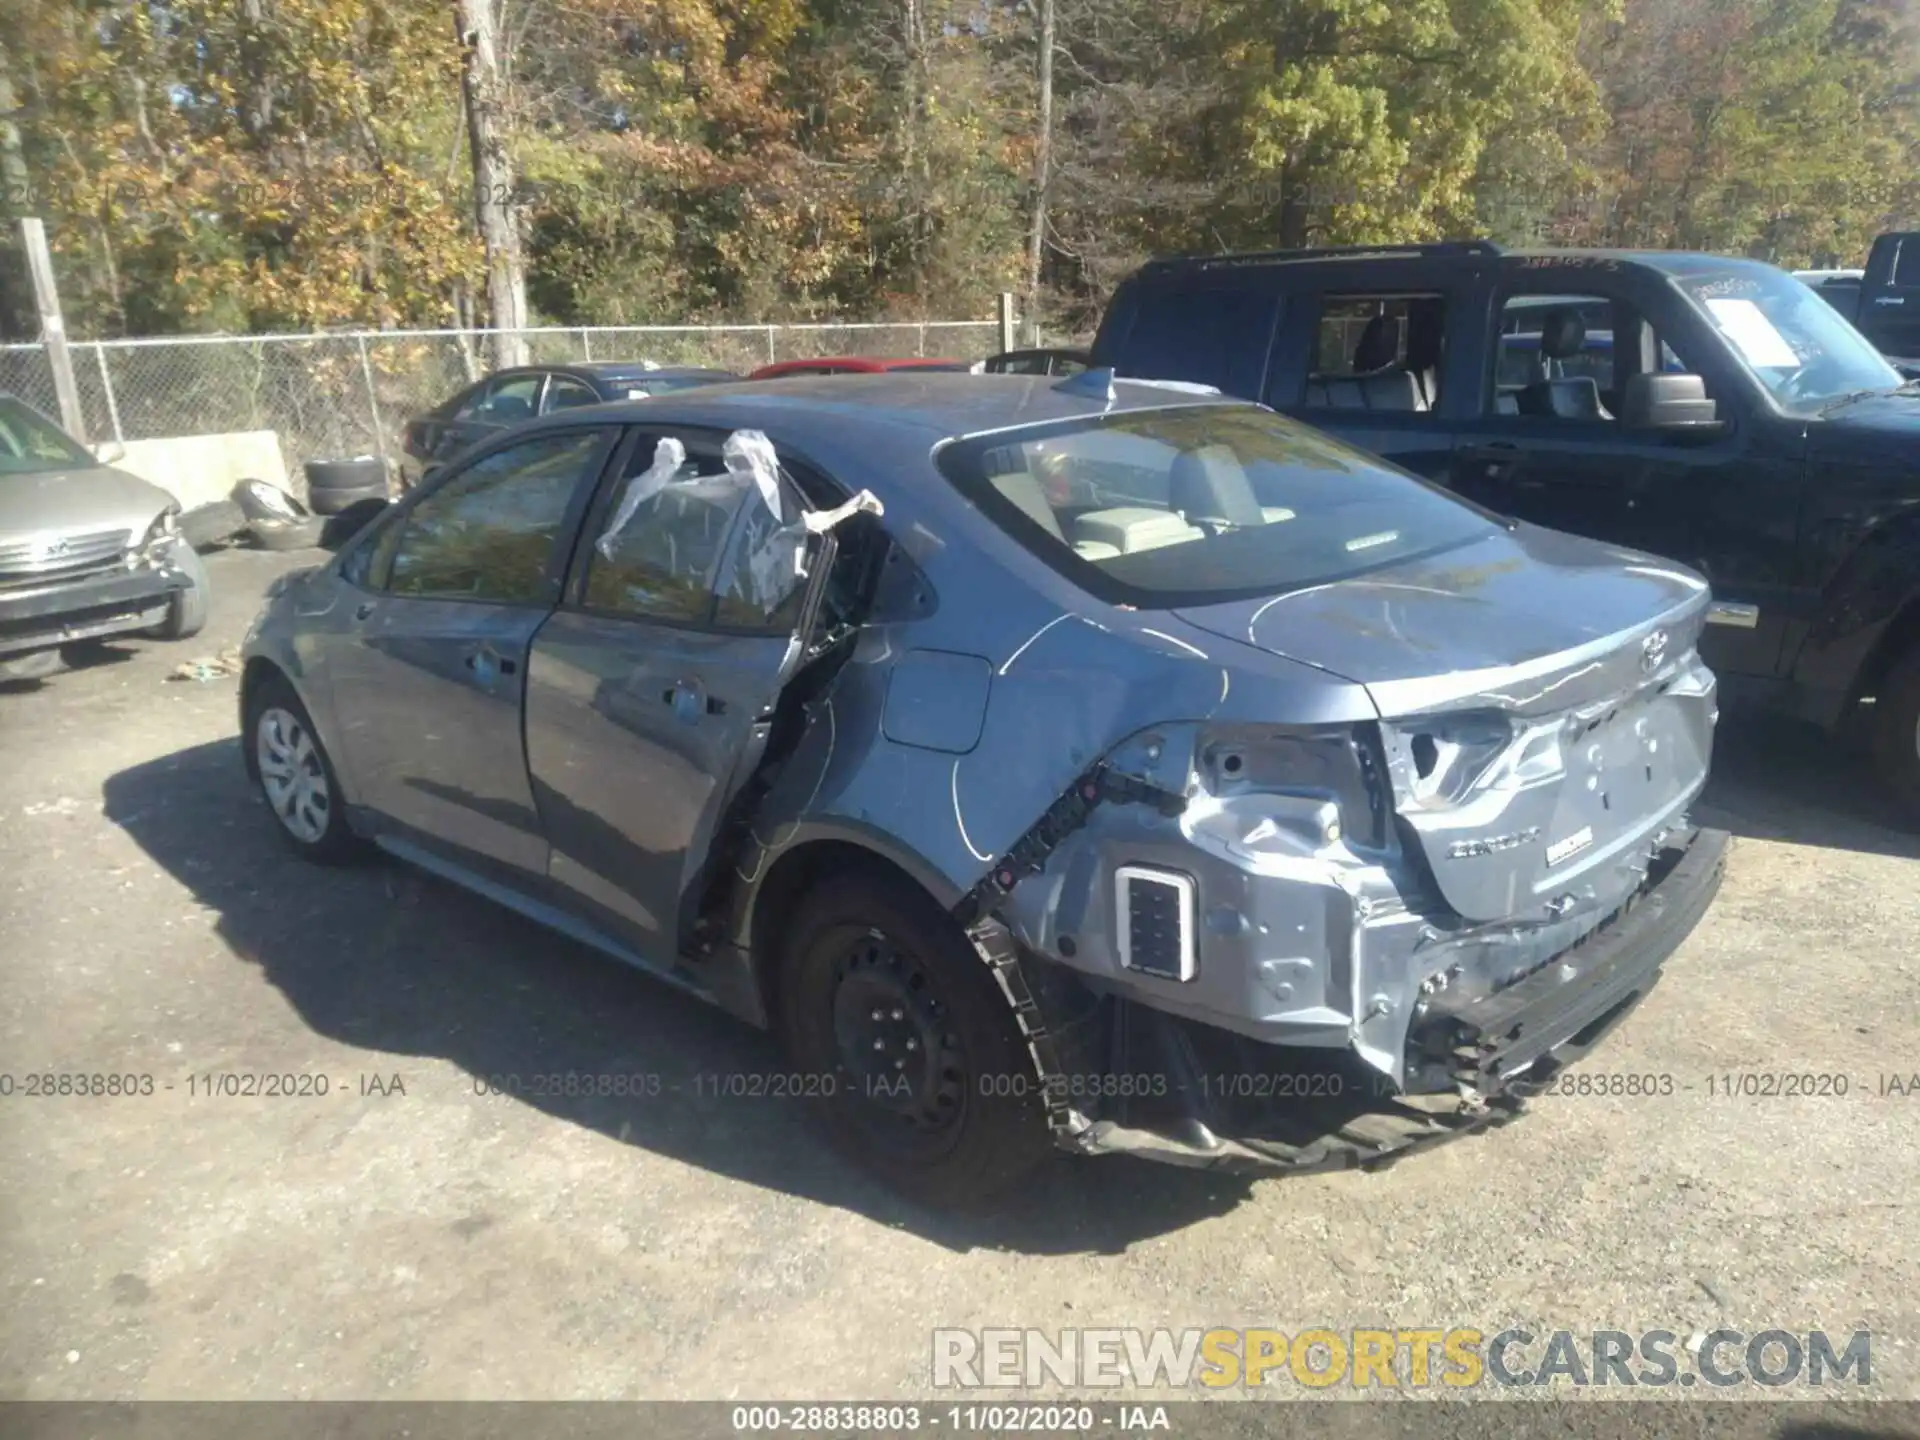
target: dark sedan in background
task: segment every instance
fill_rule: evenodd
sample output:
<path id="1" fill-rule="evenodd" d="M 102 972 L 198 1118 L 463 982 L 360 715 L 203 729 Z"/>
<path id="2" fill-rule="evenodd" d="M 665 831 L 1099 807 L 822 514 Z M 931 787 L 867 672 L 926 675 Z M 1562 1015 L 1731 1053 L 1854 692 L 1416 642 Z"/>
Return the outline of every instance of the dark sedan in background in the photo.
<path id="1" fill-rule="evenodd" d="M 462 390 L 407 425 L 403 444 L 415 480 L 471 445 L 527 420 L 568 409 L 611 401 L 637 399 L 740 378 L 729 371 L 692 367 L 664 367 L 640 361 L 612 361 L 575 364 L 517 367 L 496 372 Z"/>

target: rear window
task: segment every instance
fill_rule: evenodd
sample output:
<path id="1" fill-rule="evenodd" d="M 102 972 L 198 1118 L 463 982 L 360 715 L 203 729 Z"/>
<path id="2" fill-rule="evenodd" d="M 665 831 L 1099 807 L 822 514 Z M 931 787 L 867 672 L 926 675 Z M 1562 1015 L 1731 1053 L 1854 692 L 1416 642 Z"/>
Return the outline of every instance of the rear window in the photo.
<path id="1" fill-rule="evenodd" d="M 1142 286 L 1134 294 L 1132 319 L 1115 361 L 1118 372 L 1130 378 L 1179 380 L 1213 386 L 1228 394 L 1258 399 L 1278 306 L 1274 293 L 1242 288 L 1161 288 Z"/>
<path id="2" fill-rule="evenodd" d="M 1459 545 L 1490 531 L 1494 522 L 1475 507 L 1304 426 L 1252 406 L 1191 406 L 1094 417 L 953 442 L 942 449 L 938 464 L 949 480 L 986 515 L 1045 562 L 1101 599 L 1148 609 L 1282 592 L 1324 583 Z"/>

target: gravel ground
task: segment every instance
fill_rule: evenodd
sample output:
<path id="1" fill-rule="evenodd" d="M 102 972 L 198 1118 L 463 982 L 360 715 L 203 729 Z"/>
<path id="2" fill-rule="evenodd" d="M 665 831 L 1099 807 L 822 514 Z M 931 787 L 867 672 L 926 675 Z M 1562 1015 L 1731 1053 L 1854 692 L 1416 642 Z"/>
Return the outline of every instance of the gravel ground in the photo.
<path id="1" fill-rule="evenodd" d="M 1723 896 L 1652 995 L 1580 1073 L 1672 1076 L 1672 1095 L 1543 1099 L 1518 1123 L 1373 1174 L 1239 1182 L 1118 1159 L 1060 1162 L 997 1214 L 961 1220 L 914 1211 L 867 1184 L 820 1147 L 789 1102 L 703 1095 L 701 1076 L 775 1068 L 769 1042 L 718 1013 L 442 884 L 389 864 L 319 872 L 283 853 L 245 786 L 235 734 L 235 680 L 168 681 L 175 665 L 237 643 L 269 577 L 307 557 L 234 552 L 213 557 L 216 613 L 198 641 L 115 647 L 93 665 L 0 695 L 0 1066 L 17 1088 L 0 1102 L 0 1398 L 476 1398 L 897 1397 L 928 1392 L 933 1328 L 1476 1326 L 1485 1330 L 1872 1330 L 1874 1392 L 1920 1399 L 1920 1231 L 1913 1223 L 1920 1096 L 1885 1095 L 1883 1076 L 1920 1073 L 1920 842 L 1892 827 L 1856 758 L 1790 726 L 1729 719 L 1703 819 L 1739 835 Z M 476 1093 L 475 1076 L 570 1071 L 659 1075 L 654 1098 L 531 1100 Z M 1846 1098 L 1727 1099 L 1708 1096 L 1709 1075 L 1780 1071 L 1846 1075 Z M 261 1098 L 198 1093 L 190 1077 L 227 1071 L 326 1077 L 327 1095 Z M 32 1073 L 154 1076 L 147 1096 L 26 1098 Z"/>

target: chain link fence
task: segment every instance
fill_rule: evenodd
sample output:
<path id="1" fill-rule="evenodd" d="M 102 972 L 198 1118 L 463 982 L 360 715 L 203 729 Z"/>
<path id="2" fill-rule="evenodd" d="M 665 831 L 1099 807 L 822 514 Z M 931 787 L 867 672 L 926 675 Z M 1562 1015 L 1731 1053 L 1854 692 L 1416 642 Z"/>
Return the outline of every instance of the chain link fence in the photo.
<path id="1" fill-rule="evenodd" d="M 240 337 L 188 337 L 69 343 L 88 439 L 97 443 L 275 429 L 292 474 L 303 461 L 373 454 L 397 458 L 401 427 L 489 370 L 492 332 L 483 330 L 430 330 Z M 773 362 L 839 354 L 977 359 L 998 348 L 997 321 L 954 322 L 547 328 L 522 331 L 530 363 L 650 360 L 662 366 L 697 366 L 745 372 Z M 0 392 L 13 393 L 51 416 L 60 414 L 50 366 L 41 345 L 0 345 Z"/>

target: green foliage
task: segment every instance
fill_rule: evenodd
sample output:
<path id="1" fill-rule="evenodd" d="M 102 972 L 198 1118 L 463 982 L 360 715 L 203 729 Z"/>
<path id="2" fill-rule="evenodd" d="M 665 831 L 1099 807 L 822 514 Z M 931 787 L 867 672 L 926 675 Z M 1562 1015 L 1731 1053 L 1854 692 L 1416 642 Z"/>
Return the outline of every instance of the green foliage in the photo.
<path id="1" fill-rule="evenodd" d="M 1117 276 L 1154 251 L 1492 235 L 1511 242 L 1668 245 L 1752 253 L 1783 263 L 1858 262 L 1876 230 L 1920 223 L 1920 35 L 1909 0 L 1059 0 L 1043 299 L 1055 328 L 1084 329 Z M 536 313 L 573 324 L 985 315 L 1000 289 L 1020 289 L 1035 151 L 1035 22 L 1033 4 L 947 0 L 573 0 L 563 11 L 500 0 L 507 125 Z M 17 137 L 0 125 L 10 205 L 24 176 L 55 240 L 71 327 L 79 334 L 454 324 L 483 289 L 451 0 L 3 0 L 8 36 L 0 76 L 17 98 Z"/>

